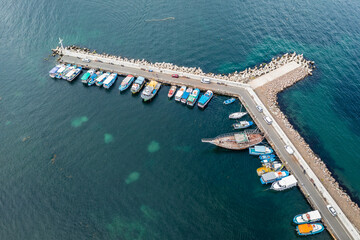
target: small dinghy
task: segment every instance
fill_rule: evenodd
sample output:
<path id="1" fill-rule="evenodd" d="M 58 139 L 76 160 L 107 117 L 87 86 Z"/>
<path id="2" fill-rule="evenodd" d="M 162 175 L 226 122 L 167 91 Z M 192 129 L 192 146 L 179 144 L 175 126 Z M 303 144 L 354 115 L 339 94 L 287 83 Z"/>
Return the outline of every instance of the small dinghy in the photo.
<path id="1" fill-rule="evenodd" d="M 251 121 L 242 121 L 235 123 L 232 125 L 235 130 L 240 129 L 248 128 L 249 127 L 253 125 L 253 122 Z"/>
<path id="2" fill-rule="evenodd" d="M 237 112 L 233 113 L 229 115 L 229 119 L 239 119 L 246 115 L 248 113 L 246 112 Z"/>
<path id="3" fill-rule="evenodd" d="M 273 154 L 261 154 L 263 155 L 259 155 L 259 159 L 261 160 L 272 159 L 270 158 L 275 158 L 275 155 Z"/>
<path id="4" fill-rule="evenodd" d="M 235 98 L 231 98 L 226 100 L 222 103 L 224 103 L 226 105 L 230 104 L 234 102 L 235 102 L 236 99 Z"/>

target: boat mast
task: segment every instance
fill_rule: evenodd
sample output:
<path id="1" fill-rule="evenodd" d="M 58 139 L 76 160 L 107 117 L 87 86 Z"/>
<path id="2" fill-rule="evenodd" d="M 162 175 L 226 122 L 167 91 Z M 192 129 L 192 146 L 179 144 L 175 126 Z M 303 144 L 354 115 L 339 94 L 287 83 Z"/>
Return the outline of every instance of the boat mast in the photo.
<path id="1" fill-rule="evenodd" d="M 63 38 L 62 40 L 59 36 L 59 43 L 62 51 L 64 49 L 63 44 Z"/>

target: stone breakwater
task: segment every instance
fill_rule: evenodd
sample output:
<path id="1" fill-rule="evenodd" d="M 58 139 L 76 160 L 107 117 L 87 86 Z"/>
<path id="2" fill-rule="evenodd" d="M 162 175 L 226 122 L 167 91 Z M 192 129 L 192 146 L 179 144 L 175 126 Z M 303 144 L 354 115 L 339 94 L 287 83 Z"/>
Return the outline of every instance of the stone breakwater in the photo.
<path id="1" fill-rule="evenodd" d="M 306 161 L 338 204 L 352 223 L 360 230 L 360 208 L 350 197 L 332 175 L 332 174 L 328 169 L 325 163 L 312 150 L 309 145 L 292 125 L 287 118 L 284 113 L 280 110 L 277 99 L 277 94 L 287 88 L 291 86 L 308 75 L 307 71 L 303 68 L 299 68 L 294 70 L 286 75 L 281 77 L 258 88 L 255 91 L 284 131 L 299 151 Z"/>
<path id="2" fill-rule="evenodd" d="M 226 74 L 204 73 L 202 69 L 198 67 L 190 67 L 178 66 L 172 63 L 161 62 L 157 62 L 153 63 L 149 62 L 144 59 L 141 60 L 137 59 L 129 59 L 124 57 L 111 55 L 104 53 L 100 54 L 87 48 L 81 48 L 77 46 L 69 46 L 64 48 L 66 50 L 75 51 L 79 53 L 111 59 L 136 64 L 142 65 L 148 67 L 153 67 L 162 69 L 169 70 L 197 75 L 204 77 L 214 78 L 218 79 L 246 84 L 247 83 L 254 79 L 272 71 L 290 62 L 294 61 L 301 65 L 307 73 L 311 75 L 312 71 L 315 67 L 314 62 L 305 59 L 302 54 L 291 53 L 287 53 L 283 55 L 273 59 L 268 63 L 263 63 L 258 66 L 252 68 L 248 68 L 240 72 L 236 71 L 232 73 Z M 54 55 L 60 55 L 63 49 L 60 47 L 56 47 L 58 48 L 52 50 Z"/>

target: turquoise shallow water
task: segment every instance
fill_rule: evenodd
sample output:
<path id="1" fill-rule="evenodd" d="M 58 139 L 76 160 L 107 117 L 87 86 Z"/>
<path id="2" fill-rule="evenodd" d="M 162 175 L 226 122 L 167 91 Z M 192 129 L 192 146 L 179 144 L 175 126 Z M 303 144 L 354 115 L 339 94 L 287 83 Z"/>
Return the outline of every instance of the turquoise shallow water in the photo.
<path id="1" fill-rule="evenodd" d="M 318 65 L 314 75 L 297 84 L 280 95 L 282 109 L 290 116 L 291 120 L 358 201 L 360 192 L 357 155 L 357 147 L 359 143 L 359 53 L 359 3 L 355 1 L 301 1 L 193 1 L 189 2 L 152 0 L 148 1 L 44 1 L 38 0 L 29 2 L 9 1 L 2 3 L 0 25 L 0 52 L 2 57 L 0 75 L 0 178 L 1 182 L 0 209 L 0 239 L 265 239 L 296 239 L 291 219 L 296 214 L 311 209 L 297 189 L 282 193 L 269 192 L 260 183 L 255 171 L 260 163 L 245 152 L 233 152 L 221 150 L 200 142 L 201 137 L 211 137 L 231 130 L 227 114 L 240 108 L 238 103 L 225 107 L 221 104 L 225 97 L 216 96 L 205 111 L 188 108 L 167 100 L 167 86 L 162 89 L 151 104 L 143 104 L 138 96 L 133 96 L 128 92 L 119 95 L 117 88 L 119 82 L 109 91 L 93 87 L 85 87 L 78 80 L 72 83 L 50 79 L 47 73 L 55 63 L 54 59 L 45 60 L 61 36 L 65 43 L 84 46 L 104 52 L 135 58 L 145 58 L 152 61 L 173 62 L 178 65 L 199 66 L 206 71 L 227 73 L 268 61 L 275 55 L 291 51 L 301 52 Z M 309 239 L 330 239 L 326 232 Z M 145 20 L 174 17 L 174 20 L 151 22 Z"/>

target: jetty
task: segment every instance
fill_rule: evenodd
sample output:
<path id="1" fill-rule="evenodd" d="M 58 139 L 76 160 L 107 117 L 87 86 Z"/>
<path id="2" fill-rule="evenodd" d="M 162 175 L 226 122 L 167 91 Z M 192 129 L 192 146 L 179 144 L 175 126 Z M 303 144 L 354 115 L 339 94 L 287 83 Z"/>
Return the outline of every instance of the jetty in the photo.
<path id="1" fill-rule="evenodd" d="M 177 66 L 171 63 L 152 63 L 145 60 L 138 60 L 105 54 L 100 54 L 85 48 L 75 46 L 63 47 L 60 41 L 61 46 L 53 50 L 53 54 L 61 56 L 58 60 L 62 63 L 73 64 L 86 68 L 100 69 L 104 71 L 114 72 L 125 76 L 129 74 L 136 76 L 142 76 L 150 80 L 154 80 L 171 85 L 184 85 L 203 90 L 211 90 L 215 93 L 237 97 L 242 103 L 257 125 L 291 174 L 297 178 L 301 190 L 311 205 L 321 213 L 325 226 L 335 239 L 360 239 L 360 233 L 348 218 L 356 218 L 352 214 L 351 208 L 345 208 L 353 202 L 343 202 L 333 194 L 329 193 L 330 189 L 325 187 L 323 182 L 305 160 L 306 156 L 296 148 L 297 142 L 292 142 L 283 124 L 279 122 L 275 112 L 276 99 L 272 99 L 273 103 L 269 105 L 266 100 L 263 88 L 282 79 L 291 79 L 291 83 L 285 84 L 279 88 L 287 87 L 311 74 L 314 68 L 314 62 L 307 60 L 301 55 L 295 53 L 287 54 L 274 58 L 268 63 L 225 75 L 223 74 L 205 73 L 198 67 L 185 67 Z M 333 217 L 327 209 L 328 204 L 332 205 L 338 213 L 338 217 Z M 273 124 L 267 124 L 263 119 L 265 115 L 274 118 Z M 284 146 L 290 146 L 295 153 L 289 155 Z M 201 83 L 202 78 L 210 79 L 210 84 Z M 255 107 L 260 106 L 264 109 L 261 114 Z M 277 95 L 277 90 L 270 90 L 273 97 Z M 172 74 L 177 74 L 180 78 L 173 78 Z"/>

